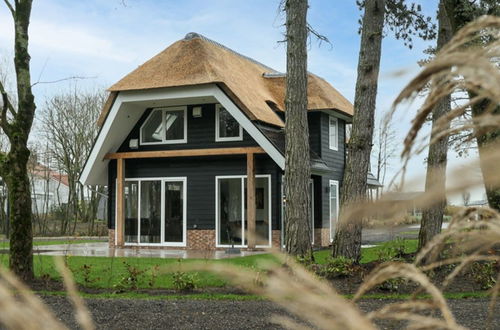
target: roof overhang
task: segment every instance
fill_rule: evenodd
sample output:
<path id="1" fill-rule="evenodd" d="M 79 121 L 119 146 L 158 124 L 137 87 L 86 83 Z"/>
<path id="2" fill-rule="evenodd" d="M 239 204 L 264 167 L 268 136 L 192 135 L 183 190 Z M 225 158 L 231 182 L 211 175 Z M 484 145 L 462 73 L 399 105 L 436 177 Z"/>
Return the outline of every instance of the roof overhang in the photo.
<path id="1" fill-rule="evenodd" d="M 205 84 L 192 86 L 163 88 L 146 90 L 123 91 L 119 92 L 109 112 L 97 137 L 88 159 L 80 176 L 80 183 L 87 185 L 107 185 L 107 172 L 109 160 L 105 159 L 106 154 L 116 152 L 147 108 L 190 104 L 219 103 L 234 117 L 247 132 L 265 151 L 276 163 L 283 170 L 285 162 L 283 155 L 276 148 L 251 121 L 216 84 Z"/>
<path id="2" fill-rule="evenodd" d="M 334 116 L 343 120 L 347 123 L 352 123 L 353 117 L 354 116 L 349 115 L 342 111 L 335 109 L 321 109 L 317 110 L 308 110 L 311 111 L 318 111 L 323 112 L 330 115 L 334 115 Z"/>

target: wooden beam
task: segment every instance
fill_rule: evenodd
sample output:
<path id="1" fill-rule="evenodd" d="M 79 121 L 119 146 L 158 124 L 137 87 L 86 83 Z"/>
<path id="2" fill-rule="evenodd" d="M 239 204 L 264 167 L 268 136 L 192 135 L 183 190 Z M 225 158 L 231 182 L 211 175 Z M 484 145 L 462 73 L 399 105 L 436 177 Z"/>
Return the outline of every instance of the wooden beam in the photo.
<path id="1" fill-rule="evenodd" d="M 247 234 L 248 248 L 250 249 L 254 249 L 256 245 L 256 215 L 255 184 L 255 168 L 254 153 L 247 153 L 247 226 L 248 230 Z"/>
<path id="2" fill-rule="evenodd" d="M 117 203 L 115 219 L 116 240 L 115 244 L 118 246 L 123 246 L 124 242 L 124 234 L 125 212 L 124 186 L 125 182 L 125 159 L 117 159 L 117 180 L 116 203 Z"/>
<path id="3" fill-rule="evenodd" d="M 229 155 L 247 154 L 250 153 L 266 153 L 261 147 L 235 147 L 233 148 L 220 148 L 198 149 L 165 150 L 159 151 L 143 151 L 131 152 L 109 153 L 105 155 L 104 159 L 127 159 L 150 158 L 158 158 L 181 157 L 206 156 Z"/>

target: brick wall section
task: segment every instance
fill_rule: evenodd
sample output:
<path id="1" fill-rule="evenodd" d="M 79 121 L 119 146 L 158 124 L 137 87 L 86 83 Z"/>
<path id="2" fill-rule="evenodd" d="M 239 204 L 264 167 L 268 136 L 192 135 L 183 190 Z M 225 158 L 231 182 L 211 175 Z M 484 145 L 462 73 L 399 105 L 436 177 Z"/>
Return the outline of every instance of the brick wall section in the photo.
<path id="1" fill-rule="evenodd" d="M 115 247 L 115 230 L 113 229 L 108 229 L 108 241 L 110 249 Z"/>
<path id="2" fill-rule="evenodd" d="M 314 234 L 314 238 L 315 246 L 323 247 L 327 247 L 331 244 L 330 239 L 330 229 L 328 228 L 316 228 Z"/>
<path id="3" fill-rule="evenodd" d="M 273 248 L 277 248 L 279 249 L 281 245 L 280 246 L 281 240 L 281 230 L 272 230 L 272 246 Z"/>
<path id="4" fill-rule="evenodd" d="M 215 250 L 215 230 L 187 230 L 187 248 L 195 250 Z"/>

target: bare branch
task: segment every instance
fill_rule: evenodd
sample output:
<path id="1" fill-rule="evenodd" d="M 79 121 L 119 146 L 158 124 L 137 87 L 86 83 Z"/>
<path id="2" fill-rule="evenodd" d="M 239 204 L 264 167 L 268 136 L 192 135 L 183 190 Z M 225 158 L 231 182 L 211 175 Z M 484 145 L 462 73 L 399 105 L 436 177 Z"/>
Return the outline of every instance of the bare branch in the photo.
<path id="1" fill-rule="evenodd" d="M 91 79 L 95 79 L 98 77 L 94 76 L 90 77 L 80 76 L 72 76 L 70 77 L 62 78 L 57 80 L 49 81 L 38 81 L 32 84 L 31 87 L 33 87 L 40 84 L 50 84 L 57 83 L 70 80 L 78 80 Z"/>
<path id="2" fill-rule="evenodd" d="M 6 5 L 10 11 L 13 17 L 15 14 L 15 10 L 11 3 L 10 4 L 9 0 L 4 0 L 4 1 Z"/>
<path id="3" fill-rule="evenodd" d="M 13 116 L 15 115 L 15 111 L 10 101 L 7 93 L 2 82 L 0 80 L 0 92 L 2 96 L 3 107 L 2 108 L 0 122 L 0 126 L 4 131 L 7 135 L 9 135 L 10 127 L 7 120 L 7 113 L 10 111 Z"/>

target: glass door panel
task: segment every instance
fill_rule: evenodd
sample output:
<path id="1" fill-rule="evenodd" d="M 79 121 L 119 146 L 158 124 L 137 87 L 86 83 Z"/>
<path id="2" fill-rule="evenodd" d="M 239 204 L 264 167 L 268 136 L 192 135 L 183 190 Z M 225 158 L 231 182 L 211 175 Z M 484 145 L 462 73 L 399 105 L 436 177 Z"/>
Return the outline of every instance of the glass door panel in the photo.
<path id="1" fill-rule="evenodd" d="M 269 192 L 269 182 L 267 177 L 258 177 L 255 179 L 255 183 L 256 223 L 256 245 L 261 245 L 265 246 L 270 245 L 269 242 L 270 217 Z M 247 207 L 246 198 L 247 180 L 245 177 L 244 181 L 245 201 L 245 211 L 244 215 L 245 223 L 245 232 L 248 228 L 247 223 Z M 246 234 L 245 236 L 245 246 L 247 243 Z"/>
<path id="2" fill-rule="evenodd" d="M 243 236 L 242 225 L 242 182 L 241 178 L 222 178 L 218 180 L 218 209 L 219 217 L 218 230 L 219 244 L 224 245 L 241 245 Z"/>
<path id="3" fill-rule="evenodd" d="M 140 243 L 161 243 L 161 181 L 142 181 L 140 189 Z"/>
<path id="4" fill-rule="evenodd" d="M 139 190 L 139 185 L 137 181 L 125 181 L 124 186 L 125 221 L 124 230 L 124 239 L 125 243 L 138 243 L 138 212 Z"/>
<path id="5" fill-rule="evenodd" d="M 183 242 L 184 238 L 184 183 L 181 181 L 167 181 L 164 183 L 165 187 L 165 226 L 164 239 L 166 243 L 170 242 L 175 243 Z"/>

